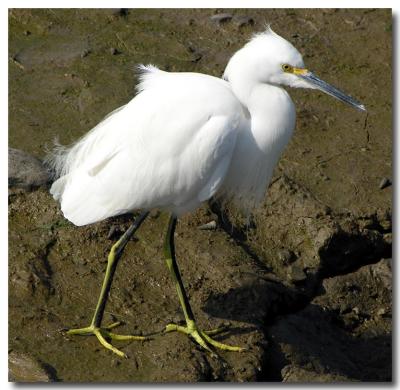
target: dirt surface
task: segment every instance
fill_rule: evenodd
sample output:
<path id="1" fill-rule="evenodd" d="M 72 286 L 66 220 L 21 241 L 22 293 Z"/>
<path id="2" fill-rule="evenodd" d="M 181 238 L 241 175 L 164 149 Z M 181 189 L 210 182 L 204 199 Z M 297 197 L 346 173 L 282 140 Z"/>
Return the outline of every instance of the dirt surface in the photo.
<path id="1" fill-rule="evenodd" d="M 134 95 L 134 64 L 152 63 L 166 70 L 203 72 L 220 77 L 229 57 L 268 22 L 302 52 L 307 66 L 322 78 L 348 92 L 367 106 L 367 115 L 315 91 L 291 90 L 298 114 L 296 133 L 279 163 L 263 206 L 247 221 L 231 207 L 213 202 L 179 221 L 176 234 L 177 257 L 198 323 L 207 330 L 229 322 L 230 331 L 218 337 L 224 342 L 247 347 L 246 353 L 221 352 L 219 358 L 212 357 L 180 333 L 159 333 L 167 323 L 184 319 L 164 261 L 162 247 L 167 217 L 154 211 L 127 247 L 116 274 L 103 323 L 123 320 L 119 333 L 154 334 L 145 342 L 116 343 L 130 358 L 122 359 L 103 349 L 93 337 L 66 337 L 63 328 L 88 326 L 95 306 L 111 245 L 128 226 L 133 216 L 124 216 L 79 228 L 66 221 L 48 191 L 48 185 L 31 179 L 46 177 L 35 159 L 24 156 L 20 166 L 19 151 L 12 151 L 9 203 L 9 364 L 11 381 L 138 382 L 255 381 L 313 382 L 362 381 L 392 381 L 391 296 L 391 157 L 392 153 L 391 86 L 392 19 L 390 10 L 361 9 L 355 10 L 38 10 L 9 10 L 9 146 L 42 159 L 56 136 L 62 144 L 69 144 Z M 205 230 L 198 227 L 215 220 L 215 229 Z"/>

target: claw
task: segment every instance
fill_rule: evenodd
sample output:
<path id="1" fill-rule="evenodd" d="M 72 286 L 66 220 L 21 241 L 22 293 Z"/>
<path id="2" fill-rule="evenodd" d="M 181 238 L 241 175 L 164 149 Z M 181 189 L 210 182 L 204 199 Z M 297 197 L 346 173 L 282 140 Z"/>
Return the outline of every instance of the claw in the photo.
<path id="1" fill-rule="evenodd" d="M 193 321 L 189 321 L 187 326 L 181 326 L 173 323 L 167 324 L 165 329 L 165 333 L 176 331 L 186 334 L 190 336 L 202 347 L 214 355 L 214 354 L 210 346 L 212 346 L 219 349 L 231 351 L 240 352 L 245 350 L 245 348 L 237 346 L 233 346 L 218 342 L 210 337 L 210 335 L 214 335 L 223 332 L 227 330 L 227 327 L 222 327 L 215 329 L 207 331 L 202 331 L 198 329 L 196 325 Z"/>
<path id="2" fill-rule="evenodd" d="M 120 322 L 115 322 L 108 326 L 104 327 L 96 327 L 92 325 L 88 327 L 75 329 L 70 329 L 65 332 L 69 335 L 94 335 L 105 348 L 111 351 L 121 357 L 127 358 L 126 354 L 115 347 L 106 340 L 107 339 L 120 341 L 137 340 L 145 340 L 148 338 L 144 336 L 127 335 L 123 335 L 110 332 L 110 330 L 120 325 Z"/>

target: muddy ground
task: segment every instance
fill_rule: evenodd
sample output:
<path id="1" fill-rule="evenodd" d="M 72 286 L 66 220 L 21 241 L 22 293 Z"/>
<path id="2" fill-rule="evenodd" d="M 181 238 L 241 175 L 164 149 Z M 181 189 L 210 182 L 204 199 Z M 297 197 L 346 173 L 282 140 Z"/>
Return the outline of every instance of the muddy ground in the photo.
<path id="1" fill-rule="evenodd" d="M 66 221 L 48 191 L 48 183 L 39 163 L 15 150 L 10 152 L 9 195 L 9 341 L 10 381 L 141 382 L 252 381 L 316 382 L 359 381 L 390 381 L 392 377 L 391 187 L 392 121 L 391 83 L 392 19 L 390 10 L 206 10 L 17 10 L 9 11 L 9 146 L 42 159 L 56 136 L 62 144 L 69 144 L 134 95 L 136 63 L 152 63 L 166 70 L 202 72 L 220 76 L 230 56 L 268 22 L 302 52 L 307 66 L 327 81 L 347 91 L 366 105 L 369 114 L 363 114 L 315 91 L 290 91 L 299 112 L 296 131 L 278 166 L 263 206 L 246 222 L 233 208 L 211 203 L 180 221 L 176 234 L 177 256 L 198 323 L 206 330 L 229 322 L 231 330 L 218 339 L 248 348 L 244 353 L 221 352 L 219 358 L 213 358 L 182 334 L 157 334 L 145 342 L 117 343 L 130 359 L 122 359 L 101 348 L 93 337 L 66 337 L 63 328 L 88 326 L 95 306 L 110 246 L 129 225 L 130 215 L 79 228 Z M 161 331 L 167 322 L 184 319 L 163 258 L 162 247 L 166 218 L 155 211 L 128 245 L 117 271 L 103 322 L 124 321 L 119 333 L 147 334 Z M 215 220 L 216 230 L 201 230 L 198 226 Z"/>

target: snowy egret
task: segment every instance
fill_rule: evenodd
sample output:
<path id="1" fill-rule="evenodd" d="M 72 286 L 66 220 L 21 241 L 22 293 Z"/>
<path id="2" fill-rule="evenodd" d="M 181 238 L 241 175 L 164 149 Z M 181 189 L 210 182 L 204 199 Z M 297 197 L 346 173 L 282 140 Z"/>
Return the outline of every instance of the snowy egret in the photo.
<path id="1" fill-rule="evenodd" d="M 61 209 L 65 217 L 76 225 L 82 226 L 135 210 L 144 210 L 138 219 L 111 248 L 105 277 L 92 322 L 88 327 L 68 330 L 68 334 L 95 335 L 103 346 L 121 356 L 125 356 L 123 352 L 111 345 L 110 340 L 136 340 L 145 337 L 117 335 L 111 331 L 118 323 L 105 327 L 100 326 L 117 263 L 127 242 L 144 220 L 151 209 L 158 208 L 167 211 L 170 216 L 164 247 L 166 262 L 175 284 L 187 326 L 172 324 L 166 325 L 166 331 L 178 331 L 189 335 L 206 350 L 217 348 L 234 351 L 242 351 L 240 347 L 225 345 L 209 337 L 217 331 L 203 331 L 197 325 L 181 279 L 174 252 L 174 231 L 178 217 L 196 208 L 203 202 L 215 196 L 225 196 L 247 211 L 255 207 L 263 198 L 274 168 L 295 127 L 295 107 L 285 87 L 318 89 L 361 110 L 366 110 L 363 105 L 320 79 L 305 68 L 301 54 L 287 41 L 268 28 L 263 32 L 256 35 L 230 59 L 222 79 L 199 73 L 169 73 L 152 66 L 139 66 L 140 82 L 137 88 L 138 94 L 130 102 L 114 111 L 86 135 L 69 148 L 58 147 L 48 159 L 58 178 L 51 187 L 51 193 L 61 204 Z"/>

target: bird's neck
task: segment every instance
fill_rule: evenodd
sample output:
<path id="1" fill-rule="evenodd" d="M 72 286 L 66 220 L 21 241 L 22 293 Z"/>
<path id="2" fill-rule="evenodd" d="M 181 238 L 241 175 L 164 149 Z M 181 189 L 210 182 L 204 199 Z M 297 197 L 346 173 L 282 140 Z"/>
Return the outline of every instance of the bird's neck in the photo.
<path id="1" fill-rule="evenodd" d="M 293 132 L 295 121 L 295 112 L 294 105 L 286 91 L 278 87 L 265 85 L 258 85 L 248 90 L 247 94 L 243 94 L 238 98 L 247 109 L 246 121 L 247 125 L 241 126 L 233 156 L 230 169 L 225 180 L 223 190 L 230 196 L 237 201 L 241 208 L 248 212 L 259 204 L 264 197 L 265 191 L 272 176 L 275 167 L 283 150 L 289 141 Z"/>
<path id="2" fill-rule="evenodd" d="M 250 115 L 252 136 L 260 149 L 266 153 L 277 152 L 279 155 L 289 140 L 294 130 L 296 117 L 294 104 L 286 90 L 278 86 L 267 84 L 256 83 L 254 84 L 248 83 L 244 85 L 232 85 L 233 91 L 241 102 L 247 109 Z"/>

